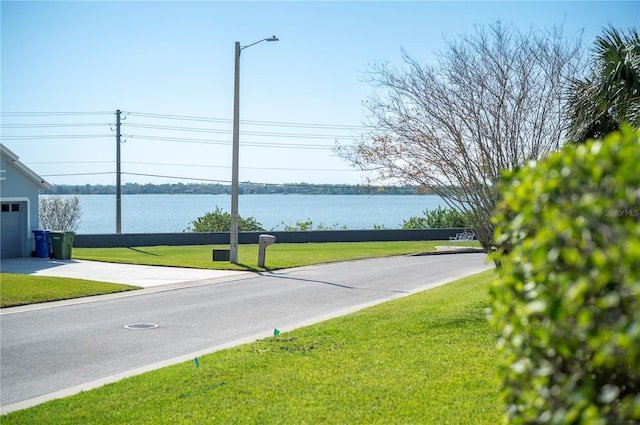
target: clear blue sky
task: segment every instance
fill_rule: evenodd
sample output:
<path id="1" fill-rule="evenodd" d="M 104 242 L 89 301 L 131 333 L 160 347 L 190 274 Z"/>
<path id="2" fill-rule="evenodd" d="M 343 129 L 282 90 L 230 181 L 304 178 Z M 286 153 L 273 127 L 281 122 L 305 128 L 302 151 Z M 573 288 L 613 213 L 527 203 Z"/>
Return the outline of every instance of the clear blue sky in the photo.
<path id="1" fill-rule="evenodd" d="M 609 24 L 624 30 L 640 23 L 640 1 L 522 1 L 318 2 L 171 2 L 153 1 L 131 2 L 35 2 L 1 1 L 1 82 L 2 142 L 36 172 L 57 184 L 115 184 L 115 109 L 125 110 L 122 133 L 123 182 L 153 183 L 191 181 L 152 175 L 226 181 L 231 179 L 231 122 L 233 111 L 234 41 L 244 46 L 275 34 L 281 41 L 255 45 L 241 52 L 241 122 L 240 181 L 275 183 L 301 182 L 318 183 L 363 183 L 362 175 L 330 150 L 336 141 L 345 144 L 357 139 L 365 117 L 362 103 L 374 90 L 364 80 L 364 73 L 376 60 L 401 65 L 401 47 L 415 57 L 433 62 L 433 53 L 443 47 L 443 38 L 471 32 L 474 24 L 486 24 L 499 20 L 523 29 L 563 24 L 567 35 L 583 31 L 584 49 Z M 98 115 L 6 115 L 19 112 L 106 112 Z M 170 118 L 165 115 L 216 118 L 210 122 Z"/>

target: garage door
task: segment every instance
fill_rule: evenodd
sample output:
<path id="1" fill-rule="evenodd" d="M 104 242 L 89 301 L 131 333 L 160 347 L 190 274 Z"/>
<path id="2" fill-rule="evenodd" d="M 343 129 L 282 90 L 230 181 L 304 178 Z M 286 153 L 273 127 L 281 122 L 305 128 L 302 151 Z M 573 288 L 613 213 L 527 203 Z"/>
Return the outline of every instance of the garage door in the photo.
<path id="1" fill-rule="evenodd" d="M 4 258 L 21 257 L 24 238 L 26 230 L 25 210 L 24 203 L 21 202 L 1 203 L 1 221 L 0 238 L 1 242 L 0 251 L 0 257 Z"/>

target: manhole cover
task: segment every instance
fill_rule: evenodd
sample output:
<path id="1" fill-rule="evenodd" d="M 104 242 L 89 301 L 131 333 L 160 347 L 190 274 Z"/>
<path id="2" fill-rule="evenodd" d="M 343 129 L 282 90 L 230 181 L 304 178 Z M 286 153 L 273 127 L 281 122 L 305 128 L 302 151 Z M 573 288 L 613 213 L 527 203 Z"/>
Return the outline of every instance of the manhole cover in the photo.
<path id="1" fill-rule="evenodd" d="M 150 323 L 132 323 L 134 324 L 129 324 L 124 326 L 124 328 L 129 329 L 154 329 L 159 327 L 159 325 Z"/>

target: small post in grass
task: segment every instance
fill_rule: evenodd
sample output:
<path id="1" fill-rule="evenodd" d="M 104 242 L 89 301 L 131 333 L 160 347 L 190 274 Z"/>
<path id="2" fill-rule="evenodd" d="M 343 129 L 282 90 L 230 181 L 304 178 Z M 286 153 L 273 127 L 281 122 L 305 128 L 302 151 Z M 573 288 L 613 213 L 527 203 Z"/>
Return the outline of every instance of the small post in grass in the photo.
<path id="1" fill-rule="evenodd" d="M 258 263 L 258 267 L 264 268 L 265 266 L 266 247 L 270 245 L 275 243 L 276 237 L 272 235 L 265 234 L 261 234 L 259 237 L 259 246 Z"/>

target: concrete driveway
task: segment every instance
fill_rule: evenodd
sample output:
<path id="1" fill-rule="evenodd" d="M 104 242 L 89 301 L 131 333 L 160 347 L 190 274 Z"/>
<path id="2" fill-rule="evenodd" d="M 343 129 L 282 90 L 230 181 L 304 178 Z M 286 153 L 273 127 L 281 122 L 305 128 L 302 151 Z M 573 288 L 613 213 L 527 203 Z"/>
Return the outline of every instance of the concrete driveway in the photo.
<path id="1" fill-rule="evenodd" d="M 227 278 L 245 275 L 249 272 L 216 270 L 208 270 L 189 268 L 151 266 L 110 263 L 72 259 L 68 260 L 53 260 L 46 258 L 25 257 L 4 259 L 0 260 L 0 271 L 4 272 L 40 276 L 48 276 L 74 278 L 139 286 L 145 288 L 223 278 Z"/>

